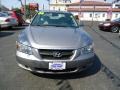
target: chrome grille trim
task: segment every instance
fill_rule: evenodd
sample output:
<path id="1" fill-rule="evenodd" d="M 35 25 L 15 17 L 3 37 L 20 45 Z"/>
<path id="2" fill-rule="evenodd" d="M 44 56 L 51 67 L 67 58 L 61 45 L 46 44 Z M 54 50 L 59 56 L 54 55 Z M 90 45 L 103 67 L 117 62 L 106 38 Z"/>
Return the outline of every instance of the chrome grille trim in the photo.
<path id="1" fill-rule="evenodd" d="M 45 49 L 39 49 L 39 53 L 41 58 L 43 59 L 52 60 L 65 60 L 69 59 L 70 60 L 74 54 L 74 50 L 59 50 Z M 60 57 L 54 57 L 53 53 L 55 52 L 60 52 L 62 56 Z"/>

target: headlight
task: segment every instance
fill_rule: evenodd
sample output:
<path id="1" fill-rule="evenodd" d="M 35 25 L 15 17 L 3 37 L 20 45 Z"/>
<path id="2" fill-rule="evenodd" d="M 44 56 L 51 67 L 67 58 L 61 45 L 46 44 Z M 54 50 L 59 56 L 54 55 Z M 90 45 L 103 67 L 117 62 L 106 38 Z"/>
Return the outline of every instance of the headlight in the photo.
<path id="1" fill-rule="evenodd" d="M 101 25 L 104 23 L 99 23 Z"/>
<path id="2" fill-rule="evenodd" d="M 104 26 L 110 26 L 112 24 L 108 23 L 105 23 Z"/>
<path id="3" fill-rule="evenodd" d="M 16 42 L 16 46 L 17 50 L 23 53 L 25 53 L 31 55 L 32 55 L 32 47 L 22 44 L 18 42 Z"/>
<path id="4" fill-rule="evenodd" d="M 93 46 L 95 45 L 92 44 L 87 46 L 86 46 L 77 50 L 77 56 L 83 55 L 86 54 L 93 53 L 94 49 L 93 51 Z"/>
<path id="5" fill-rule="evenodd" d="M 87 54 L 93 52 L 93 45 L 88 45 L 88 46 L 81 48 L 81 54 Z"/>

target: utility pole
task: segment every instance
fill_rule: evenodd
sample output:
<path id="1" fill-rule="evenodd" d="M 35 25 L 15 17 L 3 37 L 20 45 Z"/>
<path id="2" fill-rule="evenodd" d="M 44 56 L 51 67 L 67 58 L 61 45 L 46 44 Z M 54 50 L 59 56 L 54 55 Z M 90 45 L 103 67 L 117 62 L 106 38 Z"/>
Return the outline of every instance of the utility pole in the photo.
<path id="1" fill-rule="evenodd" d="M 44 11 L 44 5 L 43 3 L 43 8 L 42 8 Z"/>
<path id="2" fill-rule="evenodd" d="M 24 14 L 26 20 L 26 0 L 24 0 Z"/>
<path id="3" fill-rule="evenodd" d="M 50 0 L 47 0 L 49 5 L 49 11 L 50 9 Z"/>
<path id="4" fill-rule="evenodd" d="M 0 11 L 2 11 L 2 7 L 1 0 L 0 1 Z"/>
<path id="5" fill-rule="evenodd" d="M 24 16 L 26 20 L 26 0 L 24 0 L 24 5 L 22 1 L 23 0 L 17 0 L 20 1 L 22 7 L 24 11 Z"/>
<path id="6" fill-rule="evenodd" d="M 82 2 L 85 0 L 80 0 L 79 7 L 79 11 L 78 9 L 79 13 L 79 16 L 78 14 L 79 18 L 79 24 L 81 20 L 81 11 L 82 13 L 81 8 Z"/>
<path id="7" fill-rule="evenodd" d="M 24 6 L 22 2 L 22 0 L 17 0 L 20 1 L 22 8 Z"/>

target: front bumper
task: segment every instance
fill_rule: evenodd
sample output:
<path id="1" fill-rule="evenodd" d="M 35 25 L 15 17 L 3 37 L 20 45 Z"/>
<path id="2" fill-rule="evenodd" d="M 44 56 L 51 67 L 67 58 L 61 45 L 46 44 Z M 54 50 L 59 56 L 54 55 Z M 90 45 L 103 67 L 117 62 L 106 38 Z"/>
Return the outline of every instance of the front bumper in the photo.
<path id="1" fill-rule="evenodd" d="M 110 31 L 111 30 L 111 26 L 108 26 L 100 25 L 98 26 L 100 30 L 105 30 Z"/>
<path id="2" fill-rule="evenodd" d="M 9 24 L 1 24 L 1 28 L 4 28 L 12 26 Z"/>
<path id="3" fill-rule="evenodd" d="M 1 28 L 6 28 L 12 26 L 17 26 L 19 24 L 17 23 L 9 23 L 5 24 L 1 24 Z"/>
<path id="4" fill-rule="evenodd" d="M 55 74 L 60 74 L 69 73 L 73 73 L 82 71 L 91 66 L 94 62 L 94 54 L 87 55 L 86 57 L 78 58 L 77 58 L 73 60 L 66 60 L 68 61 L 60 60 L 54 60 L 56 61 L 52 60 L 48 61 L 44 60 L 40 60 L 32 56 L 31 56 L 28 58 L 22 58 L 20 54 L 19 53 L 21 52 L 18 52 L 16 57 L 18 65 L 22 68 L 28 70 L 32 72 L 40 73 Z M 61 62 L 66 63 L 66 69 L 62 70 L 50 70 L 49 67 L 49 63 L 51 62 Z M 33 59 L 30 59 L 31 58 Z"/>

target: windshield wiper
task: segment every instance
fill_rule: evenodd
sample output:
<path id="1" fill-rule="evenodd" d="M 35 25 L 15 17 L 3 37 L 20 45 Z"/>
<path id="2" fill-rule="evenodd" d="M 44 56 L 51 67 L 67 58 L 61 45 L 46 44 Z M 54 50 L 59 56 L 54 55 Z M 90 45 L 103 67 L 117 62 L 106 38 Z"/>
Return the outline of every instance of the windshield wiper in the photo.
<path id="1" fill-rule="evenodd" d="M 64 26 L 61 25 L 30 25 L 33 26 L 48 26 L 59 27 L 69 27 L 67 26 L 62 25 Z"/>
<path id="2" fill-rule="evenodd" d="M 59 25 L 55 25 L 55 27 L 68 27 L 70 26 Z"/>
<path id="3" fill-rule="evenodd" d="M 47 26 L 58 27 L 78 27 L 76 26 L 71 26 L 59 25 L 31 25 L 34 26 Z"/>

